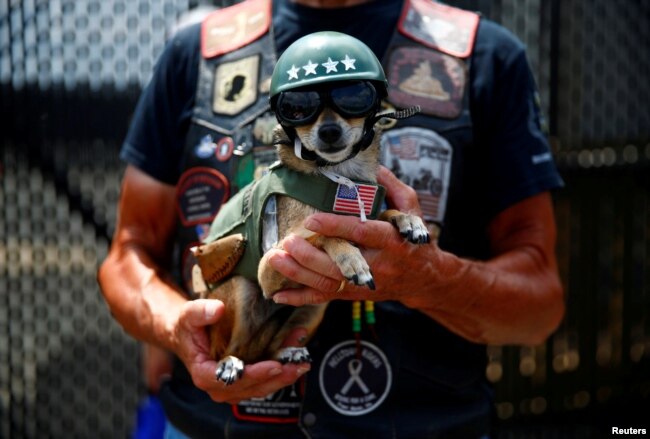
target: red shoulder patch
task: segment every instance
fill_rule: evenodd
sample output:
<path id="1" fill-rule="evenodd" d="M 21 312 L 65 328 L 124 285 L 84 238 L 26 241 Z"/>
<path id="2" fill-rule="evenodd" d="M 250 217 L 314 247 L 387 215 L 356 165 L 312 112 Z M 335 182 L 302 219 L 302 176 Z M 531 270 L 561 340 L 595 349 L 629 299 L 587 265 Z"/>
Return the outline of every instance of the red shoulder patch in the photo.
<path id="1" fill-rule="evenodd" d="M 213 12 L 203 21 L 201 33 L 201 46 L 202 54 L 205 58 L 209 58 L 231 52 L 252 42 L 267 32 L 271 23 L 271 0 L 247 0 L 245 1 Z"/>
<path id="2" fill-rule="evenodd" d="M 471 55 L 480 18 L 478 14 L 442 4 L 429 0 L 406 0 L 404 8 L 398 26 L 399 30 L 408 37 L 430 47 L 459 58 L 465 58 Z"/>

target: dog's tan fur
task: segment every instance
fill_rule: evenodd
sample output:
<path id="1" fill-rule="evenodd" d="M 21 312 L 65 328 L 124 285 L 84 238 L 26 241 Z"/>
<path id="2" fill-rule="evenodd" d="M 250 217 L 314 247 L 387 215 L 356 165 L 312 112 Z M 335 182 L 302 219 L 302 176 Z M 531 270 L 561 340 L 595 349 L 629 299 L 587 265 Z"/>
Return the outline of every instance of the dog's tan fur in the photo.
<path id="1" fill-rule="evenodd" d="M 308 339 L 315 332 L 323 317 L 326 305 L 312 305 L 295 308 L 275 304 L 270 298 L 278 291 L 299 286 L 276 271 L 270 265 L 266 254 L 260 262 L 258 270 L 258 285 L 240 276 L 232 277 L 211 291 L 207 288 L 203 297 L 221 299 L 225 305 L 225 316 L 210 329 L 211 355 L 216 359 L 222 359 L 221 364 L 226 370 L 220 379 L 228 384 L 236 380 L 243 370 L 243 366 L 237 359 L 247 363 L 272 358 L 285 362 L 300 362 L 309 361 L 307 352 L 283 349 L 282 343 L 293 329 L 300 327 L 307 329 Z M 372 279 L 369 268 L 359 249 L 346 240 L 316 235 L 303 228 L 303 220 L 318 210 L 287 196 L 278 196 L 276 200 L 279 241 L 292 233 L 306 238 L 315 246 L 324 250 L 339 267 L 344 277 L 359 284 L 371 285 Z M 337 162 L 349 156 L 353 146 L 362 137 L 365 119 L 344 119 L 336 113 L 326 108 L 312 125 L 297 128 L 296 132 L 305 147 L 331 162 Z M 349 159 L 327 168 L 337 174 L 359 181 L 375 182 L 379 164 L 379 134 L 376 134 L 371 146 Z M 285 132 L 278 125 L 274 137 L 280 161 L 286 166 L 302 173 L 319 173 L 316 162 L 302 160 L 296 156 Z M 393 222 L 404 235 L 405 228 L 416 222 L 420 234 L 425 229 L 418 217 L 392 210 L 384 213 L 381 218 Z M 327 144 L 318 137 L 318 128 L 325 124 L 336 124 L 341 128 L 342 136 L 336 143 Z M 228 368 L 241 369 L 232 371 Z"/>

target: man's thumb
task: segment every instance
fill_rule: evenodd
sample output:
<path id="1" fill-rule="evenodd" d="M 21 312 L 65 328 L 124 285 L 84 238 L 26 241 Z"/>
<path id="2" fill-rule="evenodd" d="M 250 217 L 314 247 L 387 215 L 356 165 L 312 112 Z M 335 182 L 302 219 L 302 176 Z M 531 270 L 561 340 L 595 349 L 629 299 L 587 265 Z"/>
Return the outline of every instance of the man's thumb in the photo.
<path id="1" fill-rule="evenodd" d="M 214 323 L 220 319 L 224 311 L 224 304 L 220 300 L 212 299 L 198 299 L 190 302 L 186 312 L 187 321 L 193 326 L 203 326 Z"/>

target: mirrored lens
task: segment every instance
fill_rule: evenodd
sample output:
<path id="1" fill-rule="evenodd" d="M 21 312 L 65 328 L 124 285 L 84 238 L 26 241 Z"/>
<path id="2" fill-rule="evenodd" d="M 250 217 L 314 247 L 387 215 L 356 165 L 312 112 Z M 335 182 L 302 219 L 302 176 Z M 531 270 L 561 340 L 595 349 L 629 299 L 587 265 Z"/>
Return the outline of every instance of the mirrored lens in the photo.
<path id="1" fill-rule="evenodd" d="M 336 88 L 330 91 L 331 99 L 335 107 L 345 114 L 351 116 L 361 116 L 366 114 L 374 107 L 377 96 L 374 87 L 368 82 L 357 82 L 350 85 Z"/>
<path id="2" fill-rule="evenodd" d="M 304 91 L 298 92 L 288 91 L 282 93 L 278 100 L 277 107 L 277 111 L 279 115 L 284 121 L 292 123 L 298 123 L 306 121 L 317 114 L 321 102 L 319 94 L 315 91 Z"/>

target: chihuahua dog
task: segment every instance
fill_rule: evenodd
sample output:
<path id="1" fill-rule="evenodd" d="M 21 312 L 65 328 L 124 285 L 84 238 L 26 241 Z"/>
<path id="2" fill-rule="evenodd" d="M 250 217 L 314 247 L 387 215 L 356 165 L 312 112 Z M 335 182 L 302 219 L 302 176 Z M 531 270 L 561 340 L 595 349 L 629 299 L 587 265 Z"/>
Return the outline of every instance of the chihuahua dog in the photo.
<path id="1" fill-rule="evenodd" d="M 201 297 L 219 299 L 225 303 L 225 315 L 210 328 L 211 356 L 220 360 L 216 373 L 216 379 L 230 385 L 242 376 L 244 364 L 272 358 L 283 363 L 301 363 L 311 361 L 306 348 L 282 347 L 283 342 L 292 330 L 299 327 L 307 329 L 308 339 L 315 332 L 323 317 L 327 304 L 294 307 L 277 304 L 271 299 L 276 292 L 300 286 L 273 269 L 269 263 L 267 255 L 262 256 L 257 269 L 257 281 L 238 275 L 222 278 L 236 263 L 245 246 L 240 239 L 231 236 L 193 249 L 199 263 L 193 272 L 195 290 L 199 290 Z M 280 97 L 277 103 L 276 113 L 281 124 L 274 130 L 274 140 L 281 166 L 297 173 L 348 182 L 352 180 L 376 185 L 379 163 L 379 133 L 373 129 L 378 107 L 376 94 L 371 108 L 359 108 L 358 102 L 350 103 L 340 97 L 358 97 L 367 87 L 374 88 L 370 81 L 356 81 L 349 85 L 336 83 L 313 90 L 288 92 Z M 320 210 L 287 194 L 275 195 L 277 226 L 277 246 L 281 246 L 282 239 L 292 233 L 306 238 L 311 244 L 327 253 L 340 270 L 343 277 L 352 283 L 374 289 L 374 280 L 369 267 L 358 247 L 343 239 L 314 234 L 303 227 L 303 219 Z M 405 239 L 415 244 L 424 244 L 430 241 L 429 231 L 420 217 L 394 210 L 386 210 L 378 218 L 391 222 Z M 294 96 L 289 93 L 309 93 L 319 103 L 318 108 L 302 108 L 295 102 L 305 102 L 305 96 Z M 341 93 L 341 87 L 352 87 Z M 336 95 L 331 92 L 333 87 L 337 89 Z M 214 264 L 214 260 L 227 261 Z"/>

